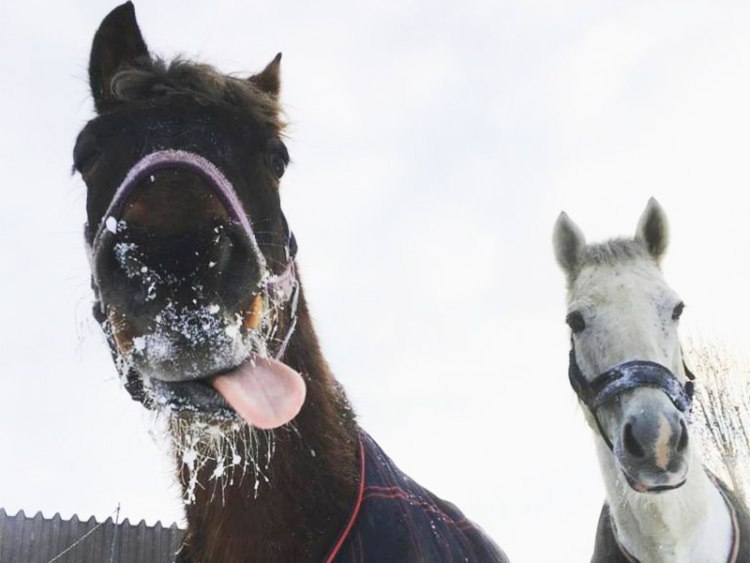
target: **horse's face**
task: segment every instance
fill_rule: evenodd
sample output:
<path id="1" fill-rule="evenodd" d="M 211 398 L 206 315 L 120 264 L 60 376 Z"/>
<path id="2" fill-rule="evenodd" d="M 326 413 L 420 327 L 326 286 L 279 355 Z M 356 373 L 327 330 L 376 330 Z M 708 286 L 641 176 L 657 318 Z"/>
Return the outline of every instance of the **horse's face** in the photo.
<path id="1" fill-rule="evenodd" d="M 273 354 L 273 338 L 280 339 L 289 320 L 284 318 L 288 297 L 278 283 L 280 274 L 289 273 L 291 237 L 280 209 L 278 183 L 289 159 L 281 138 L 277 112 L 279 56 L 263 72 L 245 81 L 223 76 L 206 67 L 184 64 L 168 67 L 150 59 L 136 22 L 131 3 L 114 10 L 103 22 L 94 40 L 90 65 L 91 88 L 99 115 L 80 132 L 74 152 L 75 165 L 87 184 L 87 212 L 86 241 L 90 251 L 93 284 L 97 299 L 95 315 L 107 334 L 130 393 L 150 406 L 165 406 L 178 413 L 203 413 L 214 419 L 233 418 L 235 413 L 211 386 L 213 376 L 233 370 L 251 358 Z M 288 281 L 297 284 L 292 272 Z"/>
<path id="2" fill-rule="evenodd" d="M 666 218 L 656 202 L 651 200 L 640 221 L 634 241 L 621 240 L 587 247 L 581 231 L 563 214 L 555 228 L 555 247 L 558 260 L 568 275 L 569 284 L 567 321 L 570 326 L 575 356 L 583 376 L 590 382 L 599 375 L 620 364 L 634 360 L 654 362 L 666 368 L 682 382 L 686 380 L 677 330 L 683 304 L 675 292 L 665 283 L 658 263 L 666 247 Z M 686 417 L 667 394 L 658 388 L 640 385 L 613 396 L 592 412 L 586 408 L 588 419 L 595 432 L 604 434 L 603 444 L 609 441 L 613 449 L 602 448 L 601 452 L 605 462 L 637 492 L 660 491 L 680 486 L 687 477 L 690 445 Z"/>

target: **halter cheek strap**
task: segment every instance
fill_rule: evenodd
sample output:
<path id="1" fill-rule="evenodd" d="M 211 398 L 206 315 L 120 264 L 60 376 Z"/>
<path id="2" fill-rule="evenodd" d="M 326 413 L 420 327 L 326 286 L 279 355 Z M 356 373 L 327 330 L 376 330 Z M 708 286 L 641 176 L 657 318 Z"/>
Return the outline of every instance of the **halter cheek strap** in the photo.
<path id="1" fill-rule="evenodd" d="M 295 236 L 289 227 L 285 216 L 282 211 L 281 216 L 284 230 L 286 234 L 285 252 L 287 261 L 287 266 L 282 274 L 272 276 L 269 280 L 268 290 L 277 292 L 283 303 L 288 303 L 285 336 L 279 340 L 279 345 L 274 356 L 276 360 L 281 360 L 285 353 L 290 340 L 296 328 L 300 285 L 296 270 L 296 257 L 298 248 Z"/>
<path id="2" fill-rule="evenodd" d="M 690 413 L 694 392 L 694 376 L 685 365 L 685 372 L 689 380 L 683 385 L 669 369 L 658 363 L 640 360 L 627 361 L 616 365 L 589 381 L 581 371 L 576 357 L 575 344 L 571 342 L 571 349 L 569 355 L 569 381 L 580 400 L 590 411 L 596 422 L 600 434 L 610 450 L 613 450 L 613 445 L 600 423 L 597 413 L 599 407 L 625 392 L 636 388 L 647 387 L 657 389 L 665 393 L 679 411 L 686 414 Z"/>
<path id="3" fill-rule="evenodd" d="M 293 254 L 289 252 L 290 257 L 286 268 L 284 272 L 276 276 L 272 276 L 269 280 L 266 291 L 275 298 L 280 299 L 281 303 L 285 304 L 286 317 L 285 322 L 286 330 L 284 336 L 278 339 L 279 344 L 274 355 L 274 359 L 281 360 L 285 353 L 290 340 L 296 328 L 300 285 L 296 271 L 296 267 Z M 291 241 L 295 241 L 293 235 L 289 232 Z M 296 255 L 296 242 L 294 249 Z"/>

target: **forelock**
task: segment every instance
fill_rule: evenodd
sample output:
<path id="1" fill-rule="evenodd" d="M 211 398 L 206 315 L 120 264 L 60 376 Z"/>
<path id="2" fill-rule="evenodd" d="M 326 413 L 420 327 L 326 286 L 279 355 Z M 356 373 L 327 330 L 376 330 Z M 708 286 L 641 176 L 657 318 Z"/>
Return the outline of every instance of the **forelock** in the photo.
<path id="1" fill-rule="evenodd" d="M 585 250 L 581 264 L 581 268 L 588 266 L 596 266 L 600 265 L 613 266 L 637 260 L 648 259 L 652 259 L 647 249 L 643 243 L 637 240 L 620 238 L 610 240 L 603 243 L 588 245 Z"/>
<path id="2" fill-rule="evenodd" d="M 221 73 L 211 66 L 177 59 L 168 62 L 157 58 L 144 63 L 118 71 L 112 79 L 111 86 L 113 96 L 117 101 L 128 102 L 150 100 L 173 95 L 188 95 L 200 103 L 228 106 L 248 113 L 254 120 L 278 133 L 282 131 L 285 125 L 278 100 L 255 87 L 249 80 L 226 75 Z"/>

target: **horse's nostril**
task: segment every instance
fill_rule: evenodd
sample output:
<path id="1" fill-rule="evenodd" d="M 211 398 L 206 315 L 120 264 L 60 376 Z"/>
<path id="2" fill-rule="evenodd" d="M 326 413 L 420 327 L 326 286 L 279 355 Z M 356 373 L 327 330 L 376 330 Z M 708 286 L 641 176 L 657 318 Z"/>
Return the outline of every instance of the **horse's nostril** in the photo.
<path id="1" fill-rule="evenodd" d="M 627 423 L 624 428 L 623 439 L 624 446 L 628 453 L 637 458 L 642 458 L 646 456 L 644 449 L 638 442 L 633 432 L 633 427 L 631 423 Z"/>
<path id="2" fill-rule="evenodd" d="M 687 448 L 689 439 L 688 434 L 688 430 L 684 420 L 680 420 L 680 426 L 681 430 L 679 440 L 677 446 L 677 452 L 681 453 Z"/>

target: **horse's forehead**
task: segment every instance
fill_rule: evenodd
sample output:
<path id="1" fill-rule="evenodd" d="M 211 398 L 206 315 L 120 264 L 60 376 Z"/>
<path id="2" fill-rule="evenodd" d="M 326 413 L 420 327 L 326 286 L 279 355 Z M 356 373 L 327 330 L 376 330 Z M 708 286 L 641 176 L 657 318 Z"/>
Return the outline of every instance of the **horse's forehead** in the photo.
<path id="1" fill-rule="evenodd" d="M 166 137 L 170 138 L 175 136 L 203 138 L 203 142 L 212 142 L 219 133 L 223 136 L 245 139 L 268 133 L 262 126 L 248 117 L 224 107 L 197 104 L 191 100 L 185 98 L 162 104 L 136 103 L 125 106 L 117 111 L 97 118 L 89 124 L 91 130 L 107 136 L 114 132 L 119 136 L 125 138 L 144 136 Z"/>
<path id="2" fill-rule="evenodd" d="M 649 302 L 656 300 L 660 297 L 670 295 L 672 291 L 665 281 L 657 265 L 651 259 L 635 260 L 614 264 L 591 264 L 583 267 L 571 288 L 569 299 L 572 303 L 579 303 L 593 306 L 620 303 L 624 304 L 639 301 Z"/>

